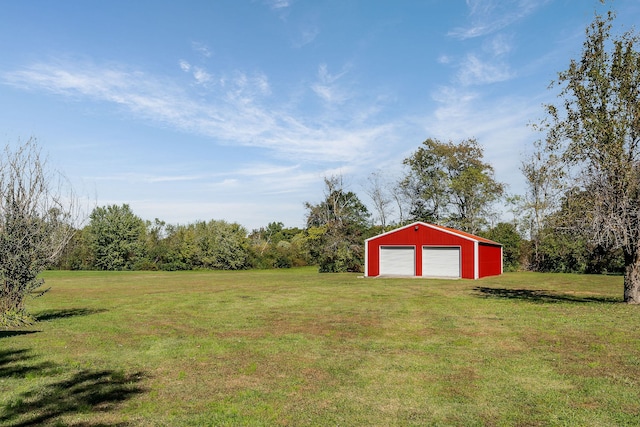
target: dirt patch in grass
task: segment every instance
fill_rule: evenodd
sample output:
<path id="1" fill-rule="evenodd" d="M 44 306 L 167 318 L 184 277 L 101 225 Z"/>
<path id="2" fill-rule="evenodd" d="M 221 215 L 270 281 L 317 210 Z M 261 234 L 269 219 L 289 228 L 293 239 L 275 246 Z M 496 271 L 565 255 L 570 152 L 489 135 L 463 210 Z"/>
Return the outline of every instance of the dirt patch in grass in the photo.
<path id="1" fill-rule="evenodd" d="M 347 339 L 360 338 L 372 335 L 376 329 L 380 327 L 381 322 L 376 318 L 354 314 L 349 315 L 326 313 L 312 316 L 308 313 L 290 314 L 275 313 L 267 316 L 261 321 L 262 325 L 254 328 L 217 332 L 216 336 L 223 338 L 229 338 L 240 337 L 256 339 L 271 337 L 280 337 L 288 335 L 303 335 L 315 337 L 331 337 L 339 339 Z"/>

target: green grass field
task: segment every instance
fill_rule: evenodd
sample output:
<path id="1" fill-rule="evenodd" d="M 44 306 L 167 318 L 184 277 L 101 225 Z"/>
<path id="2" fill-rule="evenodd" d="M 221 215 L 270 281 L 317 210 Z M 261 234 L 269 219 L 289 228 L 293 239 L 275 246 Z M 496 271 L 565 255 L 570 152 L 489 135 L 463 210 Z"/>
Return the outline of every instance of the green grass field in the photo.
<path id="1" fill-rule="evenodd" d="M 363 279 L 353 274 L 317 274 L 313 268 L 286 270 L 234 272 L 120 272 L 46 272 L 45 278 L 52 291 L 28 304 L 39 323 L 28 329 L 0 332 L 0 425 L 151 426 L 634 426 L 640 425 L 640 307 L 621 304 L 622 277 L 516 273 L 480 280 Z"/>

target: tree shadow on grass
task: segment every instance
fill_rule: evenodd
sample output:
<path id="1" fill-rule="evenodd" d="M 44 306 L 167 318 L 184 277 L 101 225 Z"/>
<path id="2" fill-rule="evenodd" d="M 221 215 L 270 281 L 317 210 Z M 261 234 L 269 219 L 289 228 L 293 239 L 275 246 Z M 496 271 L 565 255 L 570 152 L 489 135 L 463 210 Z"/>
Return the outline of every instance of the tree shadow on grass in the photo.
<path id="1" fill-rule="evenodd" d="M 510 299 L 523 300 L 538 303 L 598 303 L 605 304 L 622 303 L 621 299 L 613 297 L 580 295 L 561 293 L 555 293 L 544 290 L 515 289 L 480 287 L 475 287 L 473 290 L 479 293 L 481 297 L 488 298 Z"/>
<path id="2" fill-rule="evenodd" d="M 45 310 L 35 314 L 34 317 L 38 322 L 42 322 L 65 318 L 80 316 L 84 316 L 101 313 L 108 311 L 105 309 L 98 309 L 76 308 L 72 308 L 70 309 L 55 309 Z"/>
<path id="3" fill-rule="evenodd" d="M 114 410 L 117 405 L 133 397 L 146 391 L 140 384 L 146 375 L 139 372 L 128 374 L 113 370 L 82 370 L 72 375 L 69 379 L 60 380 L 43 386 L 38 386 L 15 397 L 0 410 L 0 424 L 15 427 L 47 425 L 63 425 L 61 419 L 64 415 L 105 413 Z M 107 425 L 103 423 L 85 423 L 80 424 L 86 426 Z M 116 425 L 126 425 L 124 422 Z"/>
<path id="4" fill-rule="evenodd" d="M 23 378 L 44 377 L 44 379 L 33 382 L 36 386 L 7 400 L 4 406 L 0 406 L 0 425 L 15 427 L 49 425 L 65 425 L 62 417 L 70 415 L 105 413 L 114 410 L 116 406 L 137 395 L 146 391 L 140 383 L 146 378 L 142 372 L 128 373 L 115 370 L 100 370 L 84 369 L 69 375 L 64 367 L 48 362 L 40 362 L 26 349 L 0 350 L 0 378 Z M 89 426 L 104 426 L 108 424 L 86 422 L 76 425 Z M 55 381 L 49 380 L 57 376 L 64 377 Z M 126 423 L 115 424 L 123 427 Z"/>
<path id="5" fill-rule="evenodd" d="M 46 375 L 50 372 L 55 369 L 55 365 L 48 362 L 33 363 L 35 358 L 30 354 L 28 350 L 23 349 L 15 350 L 9 349 L 11 350 L 0 350 L 0 379 L 14 377 L 23 378 L 29 375 Z"/>
<path id="6" fill-rule="evenodd" d="M 28 331 L 18 331 L 4 330 L 0 330 L 0 339 L 5 338 L 9 338 L 14 336 L 18 336 L 31 334 L 41 332 L 39 331 L 34 330 Z"/>
<path id="7" fill-rule="evenodd" d="M 146 390 L 139 384 L 145 376 L 141 373 L 125 374 L 119 371 L 107 370 L 83 370 L 76 373 L 69 379 L 60 381 L 23 393 L 11 402 L 6 405 L 0 418 L 0 422 L 5 423 L 12 427 L 33 426 L 48 424 L 52 424 L 64 415 L 75 414 L 90 414 L 98 412 L 110 412 L 117 405 Z M 106 424 L 90 424 L 85 423 L 81 425 L 104 425 Z"/>

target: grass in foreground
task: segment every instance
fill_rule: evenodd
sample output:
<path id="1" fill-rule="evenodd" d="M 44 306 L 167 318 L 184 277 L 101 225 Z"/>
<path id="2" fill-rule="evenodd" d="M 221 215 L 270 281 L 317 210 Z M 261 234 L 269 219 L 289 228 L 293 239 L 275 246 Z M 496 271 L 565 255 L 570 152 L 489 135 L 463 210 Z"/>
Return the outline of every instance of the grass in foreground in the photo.
<path id="1" fill-rule="evenodd" d="M 514 273 L 481 280 L 361 279 L 351 274 L 319 274 L 307 268 L 275 271 L 154 273 L 46 272 L 45 279 L 52 290 L 29 306 L 40 322 L 31 329 L 0 332 L 0 425 L 19 426 L 25 425 L 272 426 L 407 426 L 411 425 L 510 426 L 631 426 L 640 423 L 640 308 L 621 304 L 622 277 Z"/>

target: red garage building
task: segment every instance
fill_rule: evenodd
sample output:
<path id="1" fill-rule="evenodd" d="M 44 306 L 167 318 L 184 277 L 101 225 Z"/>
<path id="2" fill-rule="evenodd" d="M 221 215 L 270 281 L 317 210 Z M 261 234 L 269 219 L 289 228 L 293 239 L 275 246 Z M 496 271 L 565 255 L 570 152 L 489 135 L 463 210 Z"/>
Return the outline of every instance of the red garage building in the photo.
<path id="1" fill-rule="evenodd" d="M 421 222 L 417 222 L 370 238 L 365 241 L 365 277 L 388 276 L 436 277 L 476 279 L 488 276 L 499 275 L 503 273 L 502 252 L 502 245 L 487 239 L 446 227 Z"/>

